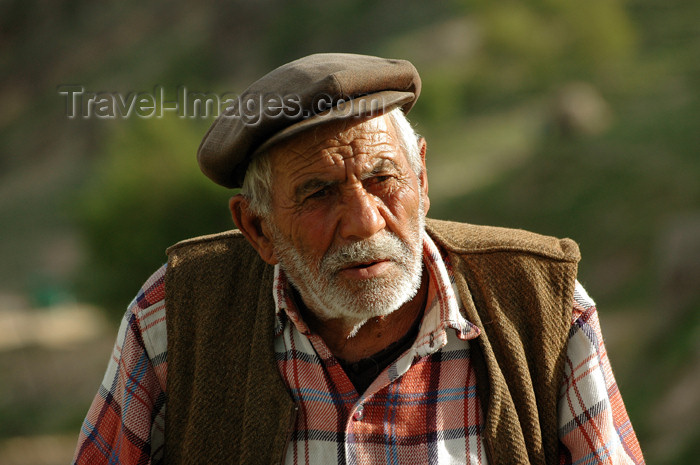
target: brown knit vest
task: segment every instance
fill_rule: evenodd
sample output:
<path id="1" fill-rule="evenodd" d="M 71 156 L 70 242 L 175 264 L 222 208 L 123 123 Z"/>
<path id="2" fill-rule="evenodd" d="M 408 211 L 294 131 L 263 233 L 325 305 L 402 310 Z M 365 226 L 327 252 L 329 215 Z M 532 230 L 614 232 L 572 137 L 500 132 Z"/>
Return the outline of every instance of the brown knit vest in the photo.
<path id="1" fill-rule="evenodd" d="M 274 306 L 272 296 L 273 268 L 262 261 L 237 230 L 190 240 L 171 246 L 165 281 L 167 316 L 168 354 L 166 425 L 166 464 L 258 464 L 283 463 L 285 448 L 295 420 L 295 408 L 277 368 L 273 346 Z M 523 231 L 428 220 L 427 230 L 437 244 L 448 252 L 467 319 L 483 330 L 472 349 L 480 399 L 485 412 L 484 439 L 490 464 L 558 464 L 557 396 L 563 374 L 567 337 L 570 326 L 576 270 L 579 254 L 575 243 Z"/>

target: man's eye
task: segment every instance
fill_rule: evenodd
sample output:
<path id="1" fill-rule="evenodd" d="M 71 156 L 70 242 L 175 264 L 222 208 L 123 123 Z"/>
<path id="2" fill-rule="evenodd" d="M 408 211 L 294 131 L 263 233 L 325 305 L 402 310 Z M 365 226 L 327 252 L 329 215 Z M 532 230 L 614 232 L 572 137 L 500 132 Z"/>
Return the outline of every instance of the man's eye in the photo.
<path id="1" fill-rule="evenodd" d="M 329 190 L 328 186 L 323 188 L 319 189 L 314 192 L 307 197 L 307 199 L 315 199 L 322 198 L 328 195 Z"/>
<path id="2" fill-rule="evenodd" d="M 370 186 L 382 186 L 386 185 L 391 181 L 395 178 L 394 177 L 390 175 L 377 175 L 379 176 L 374 176 L 369 179 L 367 184 Z"/>

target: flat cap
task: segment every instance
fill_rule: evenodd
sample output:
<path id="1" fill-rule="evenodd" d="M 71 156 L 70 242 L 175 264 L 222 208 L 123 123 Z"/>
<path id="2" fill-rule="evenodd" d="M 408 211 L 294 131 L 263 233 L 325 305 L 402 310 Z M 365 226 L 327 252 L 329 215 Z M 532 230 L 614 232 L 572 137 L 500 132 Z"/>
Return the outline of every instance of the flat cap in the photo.
<path id="1" fill-rule="evenodd" d="M 407 61 L 352 54 L 328 53 L 304 57 L 277 68 L 253 83 L 216 119 L 203 138 L 197 153 L 198 162 L 202 172 L 216 183 L 229 188 L 241 187 L 248 164 L 255 154 L 311 127 L 338 119 L 377 116 L 399 106 L 407 113 L 419 96 L 421 85 L 420 78 L 414 66 Z"/>

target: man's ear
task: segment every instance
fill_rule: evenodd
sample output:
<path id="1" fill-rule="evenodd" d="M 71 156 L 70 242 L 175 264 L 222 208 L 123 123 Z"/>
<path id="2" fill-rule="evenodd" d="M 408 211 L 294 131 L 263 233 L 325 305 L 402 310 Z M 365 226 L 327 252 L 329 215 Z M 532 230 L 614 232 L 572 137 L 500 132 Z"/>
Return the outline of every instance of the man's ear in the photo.
<path id="1" fill-rule="evenodd" d="M 271 265 L 276 265 L 278 261 L 275 255 L 271 235 L 269 229 L 265 224 L 267 220 L 257 215 L 250 210 L 248 200 L 240 194 L 230 198 L 229 207 L 234 222 L 243 235 L 259 254 L 262 260 Z"/>
<path id="2" fill-rule="evenodd" d="M 430 205 L 430 201 L 428 195 L 428 185 L 427 170 L 425 161 L 427 148 L 427 143 L 425 138 L 421 137 L 418 141 L 418 145 L 420 153 L 421 173 L 419 177 L 420 184 L 424 201 L 424 210 L 426 214 L 429 209 Z"/>

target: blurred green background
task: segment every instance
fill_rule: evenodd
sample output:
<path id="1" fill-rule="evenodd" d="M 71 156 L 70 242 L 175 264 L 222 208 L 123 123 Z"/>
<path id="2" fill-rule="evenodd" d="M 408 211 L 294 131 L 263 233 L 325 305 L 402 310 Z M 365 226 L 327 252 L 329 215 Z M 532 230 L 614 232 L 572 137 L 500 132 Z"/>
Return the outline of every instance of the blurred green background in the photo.
<path id="1" fill-rule="evenodd" d="M 342 1 L 164 1 L 4 0 L 0 2 L 0 338 L 0 464 L 56 464 L 70 461 L 80 423 L 99 385 L 122 313 L 142 282 L 165 260 L 164 248 L 180 239 L 231 228 L 226 202 L 232 193 L 209 182 L 199 171 L 193 155 L 211 119 L 181 118 L 170 112 L 163 118 L 68 118 L 59 86 L 78 85 L 90 92 L 151 92 L 160 85 L 172 102 L 180 85 L 197 92 L 239 93 L 255 78 L 281 64 L 312 52 L 341 51 L 410 59 L 423 77 L 423 93 L 409 117 L 427 141 L 432 217 L 521 228 L 576 239 L 583 253 L 579 277 L 597 303 L 609 353 L 629 413 L 649 464 L 695 464 L 700 453 L 700 27 L 700 3 L 688 0 L 500 1 Z"/>

